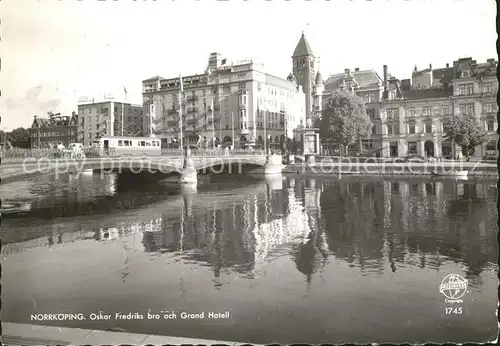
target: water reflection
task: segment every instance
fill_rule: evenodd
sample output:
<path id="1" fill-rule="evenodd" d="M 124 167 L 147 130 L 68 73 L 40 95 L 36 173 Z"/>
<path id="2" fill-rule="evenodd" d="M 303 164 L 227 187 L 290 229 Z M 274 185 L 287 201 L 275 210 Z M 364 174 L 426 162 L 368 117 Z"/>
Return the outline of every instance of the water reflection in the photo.
<path id="1" fill-rule="evenodd" d="M 244 278 L 256 278 L 265 274 L 266 268 L 277 258 L 288 255 L 309 285 L 329 260 L 342 261 L 359 271 L 361 275 L 379 275 L 389 271 L 396 274 L 399 268 L 411 266 L 436 270 L 449 261 L 463 264 L 468 278 L 474 285 L 481 285 L 480 275 L 482 271 L 495 265 L 496 247 L 492 230 L 495 224 L 494 191 L 488 183 L 444 181 L 392 180 L 341 180 L 289 178 L 258 183 L 247 188 L 179 194 L 178 201 L 170 206 L 161 204 L 153 209 L 144 205 L 134 214 L 127 214 L 128 220 L 107 218 L 108 226 L 103 227 L 102 219 L 80 219 L 88 213 L 81 206 L 84 201 L 99 198 L 104 210 L 118 200 L 104 197 L 117 196 L 116 177 L 88 175 L 73 181 L 69 179 L 63 189 L 57 189 L 54 181 L 32 186 L 33 194 L 44 193 L 32 203 L 31 217 L 18 224 L 19 232 L 9 237 L 3 253 L 46 245 L 50 247 L 77 240 L 113 241 L 125 238 L 133 234 L 142 233 L 143 250 L 147 253 L 173 256 L 188 263 L 195 263 L 212 271 L 216 288 L 224 284 L 220 279 L 227 271 L 237 273 Z M 23 230 L 34 225 L 44 212 L 51 218 L 61 213 L 61 207 L 63 212 L 76 216 L 63 222 L 59 218 L 39 227 L 49 232 L 44 241 L 39 236 L 23 243 Z M 141 199 L 135 190 L 122 190 L 118 203 L 130 203 L 125 197 Z M 149 215 L 142 210 L 151 210 Z"/>

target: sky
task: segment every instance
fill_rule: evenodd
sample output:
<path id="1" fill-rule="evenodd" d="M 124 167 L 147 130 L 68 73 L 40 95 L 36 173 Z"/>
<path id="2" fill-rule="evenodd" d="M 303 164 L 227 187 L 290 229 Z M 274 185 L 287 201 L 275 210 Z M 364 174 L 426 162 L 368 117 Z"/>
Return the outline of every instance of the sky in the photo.
<path id="1" fill-rule="evenodd" d="M 82 96 L 99 99 L 105 93 L 112 93 L 117 101 L 123 100 L 126 86 L 128 102 L 142 104 L 142 80 L 158 75 L 167 78 L 204 72 L 210 52 L 219 52 L 232 61 L 252 58 L 264 63 L 266 72 L 285 78 L 293 70 L 291 57 L 303 30 L 319 62 L 324 79 L 330 74 L 341 73 L 347 68 L 374 69 L 382 77 L 382 65 L 387 64 L 389 73 L 399 78 L 409 78 L 415 65 L 424 70 L 431 62 L 435 69 L 462 57 L 471 57 L 479 62 L 497 57 L 495 43 L 497 37 L 495 29 L 496 5 L 494 0 L 375 0 L 371 1 L 281 0 L 232 0 L 226 1 L 204 0 L 138 0 L 100 1 L 0 0 L 0 11 L 2 15 L 0 51 L 2 69 L 0 74 L 2 126 L 4 130 L 30 126 L 34 115 L 45 116 L 48 111 L 70 114 L 77 109 L 78 98 Z"/>

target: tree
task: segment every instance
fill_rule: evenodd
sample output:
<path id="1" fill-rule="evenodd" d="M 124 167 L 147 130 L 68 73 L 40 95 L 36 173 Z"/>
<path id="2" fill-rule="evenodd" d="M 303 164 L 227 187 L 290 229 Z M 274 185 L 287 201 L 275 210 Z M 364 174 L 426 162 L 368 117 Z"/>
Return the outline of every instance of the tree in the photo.
<path id="1" fill-rule="evenodd" d="M 484 142 L 487 134 L 474 114 L 460 114 L 458 115 L 450 115 L 444 116 L 442 120 L 443 124 L 443 129 L 445 134 L 445 138 L 451 140 L 461 147 L 462 153 L 466 156 L 467 160 L 475 153 L 475 148 Z"/>
<path id="2" fill-rule="evenodd" d="M 30 134 L 29 130 L 22 127 L 14 129 L 10 132 L 7 133 L 7 140 L 11 142 L 11 143 L 14 147 L 23 148 L 30 148 L 31 142 Z"/>
<path id="3" fill-rule="evenodd" d="M 333 140 L 341 145 L 346 155 L 349 146 L 358 143 L 357 153 L 361 151 L 361 137 L 370 134 L 373 125 L 369 117 L 366 112 L 364 101 L 359 97 L 348 91 L 335 91 L 327 101 L 326 107 L 323 109 L 321 119 L 318 119 L 316 125 L 320 130 L 320 136 L 325 139 Z"/>

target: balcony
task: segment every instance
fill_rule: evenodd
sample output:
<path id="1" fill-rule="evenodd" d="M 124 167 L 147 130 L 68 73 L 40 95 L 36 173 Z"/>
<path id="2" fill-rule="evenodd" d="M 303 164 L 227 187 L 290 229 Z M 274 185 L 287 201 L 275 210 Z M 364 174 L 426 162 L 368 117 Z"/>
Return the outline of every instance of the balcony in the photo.
<path id="1" fill-rule="evenodd" d="M 242 129 L 238 132 L 240 132 L 240 135 L 249 135 L 250 133 L 250 129 Z"/>
<path id="2" fill-rule="evenodd" d="M 198 100 L 198 96 L 194 95 L 195 96 L 191 95 L 187 97 L 186 98 L 187 102 L 196 102 Z"/>
<path id="3" fill-rule="evenodd" d="M 198 108 L 194 107 L 190 107 L 192 108 L 188 108 L 187 113 L 189 114 L 196 113 L 198 112 Z"/>

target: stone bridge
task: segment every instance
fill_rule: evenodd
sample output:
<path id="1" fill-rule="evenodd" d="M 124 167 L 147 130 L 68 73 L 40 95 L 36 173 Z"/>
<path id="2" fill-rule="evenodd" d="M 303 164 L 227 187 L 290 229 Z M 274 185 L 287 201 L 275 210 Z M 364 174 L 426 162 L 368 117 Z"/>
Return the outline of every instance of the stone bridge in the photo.
<path id="1" fill-rule="evenodd" d="M 207 156 L 201 156 L 191 155 L 188 151 L 187 155 L 148 157 L 113 157 L 91 158 L 65 158 L 53 159 L 45 157 L 39 158 L 3 159 L 0 168 L 0 175 L 2 183 L 8 183 L 25 179 L 32 176 L 43 174 L 59 174 L 74 173 L 78 174 L 90 170 L 97 170 L 108 172 L 116 171 L 120 172 L 127 171 L 137 174 L 145 172 L 152 173 L 179 173 L 181 183 L 197 185 L 197 172 L 212 173 L 222 172 L 217 167 L 224 166 L 234 173 L 240 173 L 244 165 L 261 166 L 260 170 L 255 170 L 267 175 L 274 174 L 281 174 L 283 168 L 281 155 L 264 155 L 260 153 L 240 155 L 233 155 L 227 154 Z"/>

